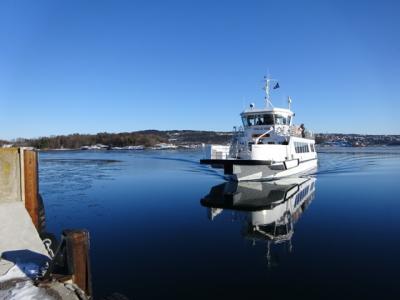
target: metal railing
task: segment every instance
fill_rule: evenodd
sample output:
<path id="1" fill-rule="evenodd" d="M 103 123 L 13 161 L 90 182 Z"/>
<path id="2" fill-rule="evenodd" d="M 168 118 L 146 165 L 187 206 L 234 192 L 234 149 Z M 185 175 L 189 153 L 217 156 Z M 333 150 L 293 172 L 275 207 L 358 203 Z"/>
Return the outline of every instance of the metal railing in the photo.
<path id="1" fill-rule="evenodd" d="M 290 136 L 300 137 L 303 138 L 309 139 L 313 139 L 315 138 L 313 133 L 310 131 L 306 129 L 304 129 L 304 132 L 300 127 L 296 126 L 290 126 L 289 131 Z"/>

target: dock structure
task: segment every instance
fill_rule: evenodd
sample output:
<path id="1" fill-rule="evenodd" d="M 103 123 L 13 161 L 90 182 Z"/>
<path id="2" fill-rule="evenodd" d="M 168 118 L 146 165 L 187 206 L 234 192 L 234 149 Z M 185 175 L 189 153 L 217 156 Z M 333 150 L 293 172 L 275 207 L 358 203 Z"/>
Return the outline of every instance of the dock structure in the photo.
<path id="1" fill-rule="evenodd" d="M 36 151 L 19 148 L 1 148 L 0 153 L 0 291 L 0 299 L 18 299 L 22 298 L 59 299 L 67 300 L 78 299 L 91 299 L 91 290 L 89 260 L 89 233 L 84 230 L 64 230 L 60 244 L 57 249 L 52 250 L 45 246 L 40 234 L 43 229 L 43 207 L 38 188 L 38 160 Z"/>

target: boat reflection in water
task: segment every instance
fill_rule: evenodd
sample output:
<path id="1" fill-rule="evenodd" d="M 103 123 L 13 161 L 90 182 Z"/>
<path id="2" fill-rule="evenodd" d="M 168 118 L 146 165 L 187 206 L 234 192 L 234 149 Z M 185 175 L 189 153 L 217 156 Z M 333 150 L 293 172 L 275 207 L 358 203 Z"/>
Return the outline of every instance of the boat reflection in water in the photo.
<path id="1" fill-rule="evenodd" d="M 208 195 L 201 200 L 202 205 L 209 208 L 209 216 L 210 220 L 215 219 L 225 208 L 235 212 L 234 216 L 244 221 L 244 229 L 243 233 L 245 237 L 252 240 L 254 245 L 259 241 L 267 242 L 267 257 L 268 265 L 272 265 L 271 252 L 271 245 L 281 244 L 285 244 L 290 253 L 292 250 L 291 239 L 294 232 L 294 225 L 314 198 L 316 178 L 311 177 L 305 177 L 301 178 L 287 178 L 274 181 L 264 182 L 228 182 L 212 187 Z"/>

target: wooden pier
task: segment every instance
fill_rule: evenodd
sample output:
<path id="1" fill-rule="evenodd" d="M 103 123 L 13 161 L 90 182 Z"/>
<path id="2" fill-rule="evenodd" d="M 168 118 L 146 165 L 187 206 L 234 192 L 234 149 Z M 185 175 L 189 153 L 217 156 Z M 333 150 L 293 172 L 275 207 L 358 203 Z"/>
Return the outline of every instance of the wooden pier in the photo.
<path id="1" fill-rule="evenodd" d="M 39 192 L 38 167 L 38 155 L 36 151 L 19 148 L 2 149 L 0 151 L 0 218 L 1 222 L 0 231 L 0 298 L 18 299 L 18 293 L 23 293 L 24 297 L 28 294 L 32 297 L 45 298 L 50 295 L 57 295 L 58 299 L 68 300 L 73 299 L 91 299 L 92 292 L 91 287 L 89 251 L 89 233 L 85 230 L 64 230 L 58 247 L 52 251 L 47 249 L 39 234 L 44 230 L 43 225 L 44 221 L 43 206 Z"/>

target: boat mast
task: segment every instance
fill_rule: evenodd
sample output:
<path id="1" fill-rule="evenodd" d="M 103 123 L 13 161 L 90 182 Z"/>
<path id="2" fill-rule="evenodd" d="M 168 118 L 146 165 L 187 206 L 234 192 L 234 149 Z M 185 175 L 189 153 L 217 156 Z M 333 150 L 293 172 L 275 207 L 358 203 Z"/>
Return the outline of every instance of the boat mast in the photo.
<path id="1" fill-rule="evenodd" d="M 265 83 L 264 88 L 264 90 L 266 94 L 265 98 L 266 104 L 266 108 L 273 107 L 272 102 L 270 100 L 270 83 L 272 80 L 269 76 L 264 76 Z"/>

